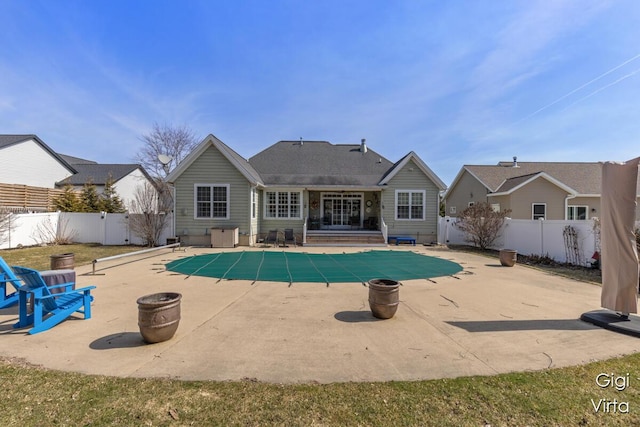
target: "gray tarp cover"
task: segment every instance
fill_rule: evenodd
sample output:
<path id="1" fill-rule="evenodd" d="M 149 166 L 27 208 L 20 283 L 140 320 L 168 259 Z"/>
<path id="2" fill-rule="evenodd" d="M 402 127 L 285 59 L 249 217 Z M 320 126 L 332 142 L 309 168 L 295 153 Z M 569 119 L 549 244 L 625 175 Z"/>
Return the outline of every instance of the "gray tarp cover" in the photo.
<path id="1" fill-rule="evenodd" d="M 601 248 L 602 284 L 601 303 L 602 307 L 622 313 L 637 313 L 637 299 L 639 274 L 638 255 L 634 233 L 635 214 L 636 208 L 638 166 L 640 162 L 640 157 L 624 163 L 604 162 L 602 169 L 601 216 Z"/>

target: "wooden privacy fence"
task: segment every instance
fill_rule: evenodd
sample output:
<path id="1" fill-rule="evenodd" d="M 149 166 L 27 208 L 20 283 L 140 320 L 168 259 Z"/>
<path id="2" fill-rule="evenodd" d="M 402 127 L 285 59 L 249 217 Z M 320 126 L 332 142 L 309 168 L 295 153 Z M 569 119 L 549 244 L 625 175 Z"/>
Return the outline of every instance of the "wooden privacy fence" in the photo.
<path id="1" fill-rule="evenodd" d="M 63 193 L 63 190 L 16 184 L 10 184 L 0 183 L 0 207 L 7 209 L 13 212 L 29 211 L 38 212 L 47 212 L 54 211 L 53 199 Z"/>

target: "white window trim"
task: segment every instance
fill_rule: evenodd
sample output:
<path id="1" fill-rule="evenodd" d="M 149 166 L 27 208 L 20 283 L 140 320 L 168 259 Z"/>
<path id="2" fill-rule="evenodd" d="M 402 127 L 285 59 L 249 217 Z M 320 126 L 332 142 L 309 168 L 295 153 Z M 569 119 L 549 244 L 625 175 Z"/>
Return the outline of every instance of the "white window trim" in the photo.
<path id="1" fill-rule="evenodd" d="M 250 203 L 251 215 L 251 219 L 257 219 L 258 215 L 258 192 L 256 188 L 252 186 L 250 193 Z"/>
<path id="2" fill-rule="evenodd" d="M 531 208 L 531 219 L 534 220 L 535 220 L 534 215 L 534 207 L 537 206 L 544 206 L 544 216 L 542 219 L 546 220 L 547 212 L 547 204 L 545 203 L 532 203 Z"/>
<path id="3" fill-rule="evenodd" d="M 303 192 L 299 190 L 275 189 L 263 190 L 263 219 L 266 220 L 301 220 L 303 217 Z M 299 215 L 295 217 L 291 216 L 285 217 L 277 217 L 278 209 L 279 193 L 298 193 L 298 211 Z M 268 212 L 267 206 L 268 204 L 268 193 L 276 193 L 276 216 L 274 217 L 267 216 Z M 289 202 L 289 215 L 290 213 L 290 204 Z"/>
<path id="4" fill-rule="evenodd" d="M 589 218 L 589 207 L 586 205 L 568 205 L 567 208 L 567 220 L 569 220 L 569 209 L 574 208 L 584 208 L 585 210 L 585 220 L 588 220 Z M 572 219 L 575 220 L 579 220 L 577 219 Z"/>
<path id="5" fill-rule="evenodd" d="M 194 220 L 230 220 L 230 209 L 231 199 L 230 188 L 230 184 L 214 183 L 195 183 L 194 186 L 193 198 L 194 214 Z M 226 213 L 225 217 L 216 217 L 212 216 L 206 217 L 199 217 L 198 215 L 197 187 L 208 187 L 212 189 L 212 196 L 213 194 L 213 187 L 226 187 L 227 194 L 226 209 Z M 213 216 L 213 205 L 211 208 L 211 213 Z"/>
<path id="6" fill-rule="evenodd" d="M 396 189 L 395 192 L 395 206 L 394 211 L 395 220 L 400 221 L 424 221 L 426 217 L 426 190 L 408 189 Z M 412 206 L 411 201 L 411 193 L 422 193 L 422 218 L 398 218 L 398 197 L 399 193 L 409 193 L 409 214 L 411 217 L 411 210 Z"/>

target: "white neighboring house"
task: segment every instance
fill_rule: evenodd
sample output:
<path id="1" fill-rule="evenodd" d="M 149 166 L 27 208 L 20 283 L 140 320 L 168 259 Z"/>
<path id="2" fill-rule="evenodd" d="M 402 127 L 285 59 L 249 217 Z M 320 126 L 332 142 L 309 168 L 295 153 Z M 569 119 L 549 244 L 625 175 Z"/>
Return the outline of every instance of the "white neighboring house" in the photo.
<path id="1" fill-rule="evenodd" d="M 135 197 L 135 192 L 146 183 L 152 184 L 152 188 L 156 188 L 153 179 L 140 164 L 102 164 L 92 161 L 62 154 L 60 156 L 77 170 L 76 174 L 56 183 L 57 188 L 63 188 L 66 184 L 70 184 L 80 192 L 86 183 L 91 182 L 96 186 L 96 190 L 100 194 L 104 191 L 105 185 L 111 176 L 114 183 L 114 189 L 122 201 L 126 209 L 129 209 L 130 203 Z"/>
<path id="2" fill-rule="evenodd" d="M 47 188 L 55 188 L 55 183 L 61 181 L 77 172 L 72 166 L 35 135 L 0 135 L 0 183 L 24 185 Z"/>

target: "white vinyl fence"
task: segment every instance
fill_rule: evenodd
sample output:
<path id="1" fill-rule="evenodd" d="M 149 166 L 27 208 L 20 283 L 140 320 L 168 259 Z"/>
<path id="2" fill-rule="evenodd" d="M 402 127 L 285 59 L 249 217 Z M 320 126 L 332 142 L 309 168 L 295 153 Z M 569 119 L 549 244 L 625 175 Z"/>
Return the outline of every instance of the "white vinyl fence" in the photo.
<path id="1" fill-rule="evenodd" d="M 11 225 L 1 238 L 0 249 L 6 249 L 24 246 L 31 246 L 49 242 L 56 236 L 68 237 L 71 241 L 79 243 L 97 243 L 105 245 L 125 245 L 129 244 L 138 245 L 143 244 L 143 240 L 131 232 L 128 222 L 129 214 L 87 213 L 69 213 L 56 212 L 52 213 L 40 213 L 18 214 L 12 215 Z M 171 215 L 167 222 L 167 226 L 161 234 L 160 243 L 164 243 L 168 237 L 173 237 Z"/>
<path id="2" fill-rule="evenodd" d="M 492 249 L 515 249 L 519 254 L 547 256 L 559 262 L 569 262 L 574 257 L 579 260 L 578 264 L 585 265 L 596 251 L 600 251 L 592 220 L 571 221 L 557 220 L 523 220 L 507 219 L 501 230 L 499 238 L 492 244 Z M 447 217 L 440 217 L 439 242 L 446 244 L 469 244 L 465 239 L 464 233 L 454 226 L 457 218 Z M 576 238 L 567 242 L 564 234 L 565 226 L 571 226 L 576 232 Z M 571 244 L 566 243 L 576 243 L 575 249 Z"/>

